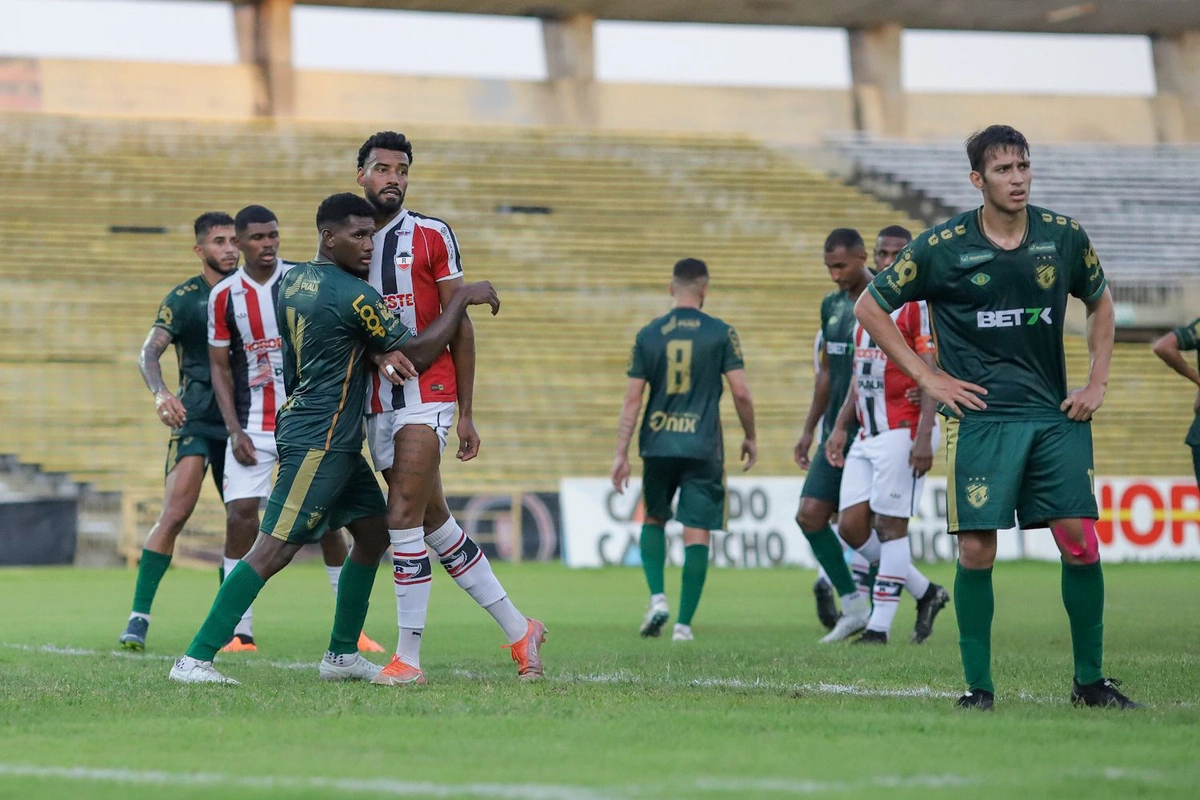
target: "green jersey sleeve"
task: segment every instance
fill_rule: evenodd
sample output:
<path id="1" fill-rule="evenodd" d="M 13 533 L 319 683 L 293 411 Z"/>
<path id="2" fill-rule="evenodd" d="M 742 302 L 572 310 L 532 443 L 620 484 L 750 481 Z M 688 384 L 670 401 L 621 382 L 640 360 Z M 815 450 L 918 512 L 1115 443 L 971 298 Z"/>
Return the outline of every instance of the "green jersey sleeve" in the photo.
<path id="1" fill-rule="evenodd" d="M 641 334 L 636 337 L 631 350 L 627 375 L 629 378 L 636 379 L 649 380 L 650 376 L 645 356 L 643 350 Z"/>
<path id="2" fill-rule="evenodd" d="M 1175 329 L 1173 332 L 1177 340 L 1180 351 L 1190 351 L 1200 349 L 1200 318 L 1196 318 L 1189 325 Z"/>
<path id="3" fill-rule="evenodd" d="M 392 314 L 377 291 L 364 282 L 359 293 L 349 304 L 349 311 L 370 350 L 377 352 L 388 352 L 398 349 L 411 335 L 410 331 L 397 317 Z"/>
<path id="4" fill-rule="evenodd" d="M 177 290 L 171 290 L 161 303 L 153 327 L 158 327 L 166 330 L 174 340 L 179 337 L 182 325 L 185 321 L 186 309 Z"/>
<path id="5" fill-rule="evenodd" d="M 1100 298 L 1107 284 L 1102 266 L 1086 232 L 1072 219 L 1071 224 L 1070 239 L 1074 249 L 1070 266 L 1072 270 L 1071 276 L 1070 293 L 1088 304 Z"/>
<path id="6" fill-rule="evenodd" d="M 868 287 L 868 291 L 880 306 L 890 314 L 911 301 L 927 299 L 931 261 L 928 255 L 928 247 L 923 240 L 923 236 L 915 239 L 904 248 L 891 266 L 876 275 Z"/>
<path id="7" fill-rule="evenodd" d="M 737 333 L 734 327 L 728 325 L 727 330 L 727 339 L 725 343 L 722 366 L 722 374 L 728 373 L 732 371 L 744 369 L 744 363 L 740 341 Z"/>

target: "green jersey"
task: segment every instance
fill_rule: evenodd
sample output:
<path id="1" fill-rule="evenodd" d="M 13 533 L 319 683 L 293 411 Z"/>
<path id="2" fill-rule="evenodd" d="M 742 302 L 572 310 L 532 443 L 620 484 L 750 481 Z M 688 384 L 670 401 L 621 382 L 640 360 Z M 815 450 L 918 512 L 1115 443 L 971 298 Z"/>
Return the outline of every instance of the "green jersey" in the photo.
<path id="1" fill-rule="evenodd" d="M 1180 351 L 1187 351 L 1200 350 L 1200 318 L 1196 318 L 1187 326 L 1174 329 Z M 1193 447 L 1200 447 L 1200 412 L 1197 413 L 1184 442 Z M 1198 368 L 1200 368 L 1200 354 L 1198 354 Z"/>
<path id="2" fill-rule="evenodd" d="M 208 348 L 208 300 L 212 288 L 202 275 L 197 275 L 174 288 L 161 302 L 154 325 L 169 333 L 175 346 L 180 378 L 179 387 L 176 393 L 187 414 L 187 421 L 174 434 L 224 439 L 227 433 L 212 387 Z"/>
<path id="3" fill-rule="evenodd" d="M 664 457 L 723 460 L 723 440 L 719 412 L 719 403 L 723 388 L 722 377 L 725 373 L 744 368 L 740 342 L 733 327 L 697 309 L 679 308 L 653 321 L 638 333 L 632 351 L 628 376 L 648 381 L 649 397 L 639 434 L 639 450 L 642 457 Z"/>
<path id="4" fill-rule="evenodd" d="M 381 297 L 366 281 L 356 278 L 329 261 L 319 260 L 295 266 L 280 279 L 277 319 L 281 331 L 285 388 L 288 398 L 277 414 L 276 441 L 282 445 L 314 450 L 361 452 L 363 436 L 363 418 L 367 384 L 374 366 L 367 357 L 367 351 L 384 352 L 395 350 L 411 336 L 407 327 L 387 309 Z"/>
<path id="5" fill-rule="evenodd" d="M 855 301 L 845 291 L 837 290 L 826 295 L 821 304 L 821 338 L 829 372 L 830 386 L 828 405 L 823 414 L 821 441 L 825 440 L 832 431 L 839 412 L 848 393 L 854 370 L 854 330 L 856 321 L 854 313 Z M 851 441 L 858 426 L 855 420 L 849 432 Z"/>
<path id="6" fill-rule="evenodd" d="M 927 300 L 939 366 L 951 376 L 987 388 L 986 411 L 963 410 L 968 417 L 997 420 L 1058 418 L 1068 390 L 1062 336 L 1068 293 L 1090 303 L 1101 297 L 1106 287 L 1104 272 L 1087 235 L 1075 220 L 1042 208 L 1029 206 L 1026 238 L 1013 250 L 1001 250 L 983 235 L 980 209 L 961 214 L 919 235 L 901 253 L 893 265 L 876 276 L 868 290 L 889 314 L 909 301 Z"/>

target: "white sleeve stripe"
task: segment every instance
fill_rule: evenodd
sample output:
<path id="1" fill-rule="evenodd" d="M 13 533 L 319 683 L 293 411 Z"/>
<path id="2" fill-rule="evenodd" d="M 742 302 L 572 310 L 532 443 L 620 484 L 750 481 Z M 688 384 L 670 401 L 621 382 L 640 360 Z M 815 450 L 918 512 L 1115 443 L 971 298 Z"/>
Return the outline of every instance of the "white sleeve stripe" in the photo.
<path id="1" fill-rule="evenodd" d="M 445 281 L 458 279 L 462 278 L 462 274 L 460 270 L 460 272 L 453 274 L 448 275 L 442 278 L 436 279 L 435 283 L 436 282 L 441 282 Z"/>

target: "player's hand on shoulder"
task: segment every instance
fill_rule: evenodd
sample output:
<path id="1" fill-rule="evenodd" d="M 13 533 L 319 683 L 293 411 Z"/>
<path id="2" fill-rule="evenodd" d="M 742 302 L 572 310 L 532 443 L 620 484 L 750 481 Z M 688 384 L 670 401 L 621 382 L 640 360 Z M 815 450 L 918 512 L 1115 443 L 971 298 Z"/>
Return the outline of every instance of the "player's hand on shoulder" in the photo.
<path id="1" fill-rule="evenodd" d="M 490 305 L 493 316 L 499 312 L 500 302 L 497 292 L 489 281 L 481 281 L 464 285 L 459 291 L 465 293 L 464 297 L 467 305 Z"/>
<path id="2" fill-rule="evenodd" d="M 805 432 L 801 436 L 794 449 L 794 460 L 801 469 L 807 471 L 811 466 L 811 461 L 809 456 L 812 446 L 814 437 L 814 433 Z"/>
<path id="3" fill-rule="evenodd" d="M 253 442 L 249 435 L 243 430 L 239 429 L 230 435 L 230 441 L 234 457 L 241 464 L 245 466 L 252 466 L 257 464 L 256 450 Z"/>
<path id="4" fill-rule="evenodd" d="M 756 440 L 748 438 L 744 438 L 741 448 L 741 459 L 743 463 L 743 472 L 749 471 L 753 467 L 757 460 L 757 445 Z"/>
<path id="5" fill-rule="evenodd" d="M 914 439 L 910 453 L 909 462 L 915 478 L 920 478 L 931 470 L 933 462 L 933 451 L 931 437 L 927 436 L 918 436 Z"/>
<path id="6" fill-rule="evenodd" d="M 621 495 L 628 486 L 631 470 L 631 466 L 627 456 L 616 456 L 611 472 L 611 480 L 615 490 Z"/>
<path id="7" fill-rule="evenodd" d="M 989 393 L 984 387 L 954 378 L 946 373 L 939 371 L 929 371 L 918 381 L 920 388 L 937 402 L 947 406 L 958 418 L 964 416 L 961 407 L 974 410 L 984 410 L 988 407 L 981 397 Z"/>
<path id="8" fill-rule="evenodd" d="M 156 413 L 162 423 L 172 429 L 180 427 L 186 422 L 187 416 L 186 410 L 179 399 L 167 389 L 163 389 L 155 394 Z"/>
<path id="9" fill-rule="evenodd" d="M 460 416 L 456 430 L 459 440 L 459 445 L 456 457 L 463 462 L 474 459 L 479 453 L 480 439 L 471 416 Z"/>
<path id="10" fill-rule="evenodd" d="M 845 428 L 837 427 L 831 433 L 825 444 L 825 456 L 830 465 L 840 469 L 844 466 L 844 457 L 847 434 Z"/>
<path id="11" fill-rule="evenodd" d="M 391 351 L 386 353 L 372 353 L 370 357 L 384 372 L 389 382 L 395 385 L 400 385 L 407 379 L 418 377 L 418 372 L 410 360 L 402 353 L 398 351 Z"/>
<path id="12" fill-rule="evenodd" d="M 1105 389 L 1104 385 L 1096 385 L 1090 384 L 1082 388 L 1070 392 L 1067 397 L 1060 406 L 1060 410 L 1066 412 L 1069 419 L 1082 422 L 1090 421 L 1104 401 Z"/>

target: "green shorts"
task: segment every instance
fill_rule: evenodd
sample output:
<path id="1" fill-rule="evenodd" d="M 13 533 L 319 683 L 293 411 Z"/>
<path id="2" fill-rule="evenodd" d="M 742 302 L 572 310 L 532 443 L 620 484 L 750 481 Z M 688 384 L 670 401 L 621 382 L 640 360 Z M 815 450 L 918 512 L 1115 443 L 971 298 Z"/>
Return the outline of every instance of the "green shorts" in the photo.
<path id="1" fill-rule="evenodd" d="M 318 541 L 328 529 L 342 527 L 357 519 L 386 515 L 386 503 L 372 470 L 360 453 L 280 447 L 278 475 L 260 528 L 261 532 L 294 545 Z"/>
<path id="2" fill-rule="evenodd" d="M 1191 446 L 1194 472 L 1198 485 L 1200 485 L 1200 446 Z"/>
<path id="3" fill-rule="evenodd" d="M 1015 514 L 1021 528 L 1039 527 L 1054 519 L 1098 519 L 1098 510 L 1094 492 L 1093 450 L 1090 423 L 1072 421 L 1066 418 L 999 422 L 949 418 L 946 425 L 948 529 L 950 533 L 1010 528 Z"/>
<path id="4" fill-rule="evenodd" d="M 814 499 L 831 503 L 836 511 L 839 503 L 841 482 L 843 473 L 843 469 L 832 466 L 826 458 L 824 440 L 817 446 L 817 452 L 813 454 L 810 467 L 803 483 L 801 497 Z M 847 452 L 855 437 L 852 436 L 847 438 Z"/>
<path id="5" fill-rule="evenodd" d="M 169 442 L 164 474 L 168 476 L 182 458 L 189 456 L 200 456 L 204 458 L 206 468 L 211 467 L 212 477 L 219 495 L 223 498 L 223 484 L 226 447 L 226 439 L 182 434 L 172 436 Z"/>
<path id="6" fill-rule="evenodd" d="M 724 529 L 726 522 L 726 496 L 723 461 L 715 460 L 662 457 L 645 457 L 643 461 L 643 495 L 646 517 L 664 521 L 672 519 L 672 500 L 678 490 L 679 496 L 676 518 L 685 526 L 709 531 Z"/>

